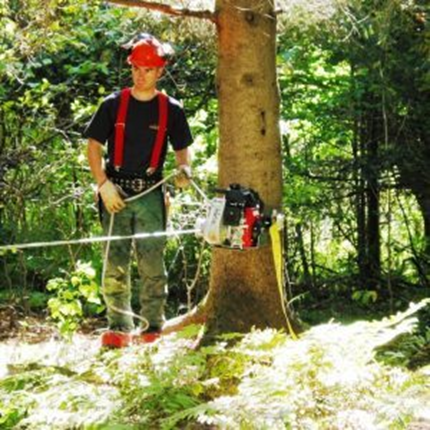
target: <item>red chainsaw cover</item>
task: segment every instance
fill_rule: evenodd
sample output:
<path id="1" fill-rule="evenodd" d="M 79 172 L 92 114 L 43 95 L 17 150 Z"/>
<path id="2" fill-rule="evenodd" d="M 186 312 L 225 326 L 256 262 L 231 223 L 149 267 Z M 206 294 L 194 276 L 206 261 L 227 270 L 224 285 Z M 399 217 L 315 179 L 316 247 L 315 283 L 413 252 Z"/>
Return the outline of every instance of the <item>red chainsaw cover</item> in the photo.
<path id="1" fill-rule="evenodd" d="M 260 214 L 258 209 L 254 207 L 245 207 L 244 211 L 245 221 L 245 227 L 242 238 L 243 247 L 246 248 L 256 246 L 255 239 L 254 241 L 253 231 L 255 223 L 260 219 Z"/>

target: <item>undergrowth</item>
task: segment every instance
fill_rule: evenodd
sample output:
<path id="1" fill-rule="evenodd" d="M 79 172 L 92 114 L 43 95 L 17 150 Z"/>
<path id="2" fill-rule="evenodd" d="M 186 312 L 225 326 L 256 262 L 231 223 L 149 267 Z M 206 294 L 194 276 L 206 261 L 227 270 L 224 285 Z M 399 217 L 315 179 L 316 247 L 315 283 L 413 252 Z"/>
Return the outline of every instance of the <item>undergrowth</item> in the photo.
<path id="1" fill-rule="evenodd" d="M 273 330 L 257 330 L 245 335 L 234 334 L 222 337 L 216 344 L 195 350 L 190 348 L 198 328 L 190 328 L 179 334 L 165 336 L 155 344 L 116 351 L 99 351 L 97 340 L 76 336 L 71 343 L 51 342 L 41 345 L 3 345 L 0 358 L 0 429 L 35 429 L 153 429 L 197 428 L 199 424 L 222 429 L 405 429 L 411 421 L 430 418 L 430 365 L 413 371 L 393 365 L 392 357 L 383 346 L 409 337 L 416 323 L 412 315 L 419 307 L 413 306 L 408 311 L 380 321 L 367 322 L 362 321 L 347 325 L 332 323 L 320 325 L 310 329 L 296 342 L 281 332 Z"/>

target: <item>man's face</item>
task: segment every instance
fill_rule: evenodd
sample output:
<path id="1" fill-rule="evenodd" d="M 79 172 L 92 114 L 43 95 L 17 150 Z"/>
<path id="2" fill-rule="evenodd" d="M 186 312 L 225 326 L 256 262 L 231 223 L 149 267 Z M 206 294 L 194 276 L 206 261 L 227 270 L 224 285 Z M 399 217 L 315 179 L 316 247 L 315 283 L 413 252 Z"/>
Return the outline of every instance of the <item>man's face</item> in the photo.
<path id="1" fill-rule="evenodd" d="M 161 76 L 164 68 L 148 67 L 141 67 L 132 65 L 132 77 L 135 88 L 139 91 L 146 91 L 155 89 L 157 81 Z"/>

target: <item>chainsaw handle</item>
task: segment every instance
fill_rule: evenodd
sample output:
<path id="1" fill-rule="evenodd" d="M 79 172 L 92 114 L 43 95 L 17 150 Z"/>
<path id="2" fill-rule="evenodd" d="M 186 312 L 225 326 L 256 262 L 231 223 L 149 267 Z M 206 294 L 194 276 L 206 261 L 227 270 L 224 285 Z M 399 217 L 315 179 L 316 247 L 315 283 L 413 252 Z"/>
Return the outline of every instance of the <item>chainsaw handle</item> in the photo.
<path id="1" fill-rule="evenodd" d="M 230 191 L 237 191 L 241 189 L 241 187 L 239 184 L 233 183 L 234 184 L 230 184 L 228 189 L 220 188 L 216 188 L 213 190 L 217 193 L 223 194 L 225 195 Z"/>

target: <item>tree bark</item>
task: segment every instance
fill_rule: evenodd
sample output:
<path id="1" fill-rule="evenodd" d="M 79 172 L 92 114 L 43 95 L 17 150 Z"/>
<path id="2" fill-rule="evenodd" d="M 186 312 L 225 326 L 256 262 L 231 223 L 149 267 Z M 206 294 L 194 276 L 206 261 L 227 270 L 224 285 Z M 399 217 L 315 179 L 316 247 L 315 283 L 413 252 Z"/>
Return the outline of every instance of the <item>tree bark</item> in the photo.
<path id="1" fill-rule="evenodd" d="M 378 135 L 379 116 L 375 109 L 371 109 L 368 113 L 367 129 L 369 136 L 367 143 L 367 215 L 367 232 L 366 236 L 367 240 L 368 276 L 367 288 L 371 290 L 379 288 L 381 276 L 380 223 L 380 198 L 379 175 L 379 133 Z"/>
<path id="2" fill-rule="evenodd" d="M 354 161 L 354 169 L 353 173 L 355 190 L 355 204 L 357 224 L 357 261 L 359 277 L 360 287 L 362 289 L 366 288 L 367 270 L 366 261 L 367 263 L 366 238 L 366 222 L 365 199 L 365 186 L 363 176 L 363 168 L 361 159 L 362 155 L 362 145 L 358 149 L 358 135 L 357 131 L 358 127 L 358 120 L 355 118 L 354 135 L 352 145 Z"/>
<path id="3" fill-rule="evenodd" d="M 365 289 L 372 290 L 379 288 L 381 277 L 380 223 L 380 195 L 379 178 L 380 172 L 379 161 L 380 123 L 379 106 L 373 93 L 367 92 L 364 96 L 360 107 L 362 112 L 359 127 L 359 138 L 360 154 L 364 163 L 359 171 L 358 210 L 357 214 L 359 241 L 359 260 L 360 278 L 362 285 Z"/>
<path id="4" fill-rule="evenodd" d="M 424 229 L 424 239 L 425 243 L 423 249 L 425 258 L 430 261 L 430 190 L 426 193 L 419 193 L 421 194 L 416 193 L 415 195 L 421 211 L 423 219 Z M 427 260 L 427 264 L 430 262 Z"/>
<path id="5" fill-rule="evenodd" d="M 303 270 L 303 274 L 304 282 L 307 288 L 308 288 L 315 293 L 317 293 L 309 268 L 309 264 L 307 258 L 304 240 L 303 235 L 302 224 L 297 222 L 296 227 L 296 235 L 297 245 L 299 252 L 301 260 Z"/>
<path id="6" fill-rule="evenodd" d="M 398 144 L 399 152 L 397 163 L 400 175 L 400 185 L 404 188 L 409 189 L 415 197 L 420 208 L 423 220 L 424 233 L 423 244 L 421 251 L 422 257 L 425 261 L 426 271 L 428 274 L 430 265 L 430 176 L 428 167 L 430 162 L 430 140 L 427 133 L 415 126 L 415 135 L 410 135 L 405 132 L 401 132 Z M 415 121 L 419 126 L 419 121 Z"/>
<path id="7" fill-rule="evenodd" d="M 226 187 L 233 182 L 256 190 L 265 203 L 267 210 L 280 209 L 282 196 L 281 147 L 279 124 L 279 95 L 276 72 L 276 19 L 272 3 L 268 1 L 254 0 L 216 0 L 216 11 L 218 22 L 218 37 L 219 60 L 217 72 L 217 85 L 219 104 L 220 138 L 219 157 L 219 187 Z M 207 305 L 207 331 L 209 335 L 232 331 L 245 332 L 254 327 L 285 327 L 285 318 L 282 311 L 280 294 L 277 286 L 271 247 L 266 245 L 256 249 L 243 251 L 223 249 L 214 249 L 211 271 L 210 287 Z"/>

